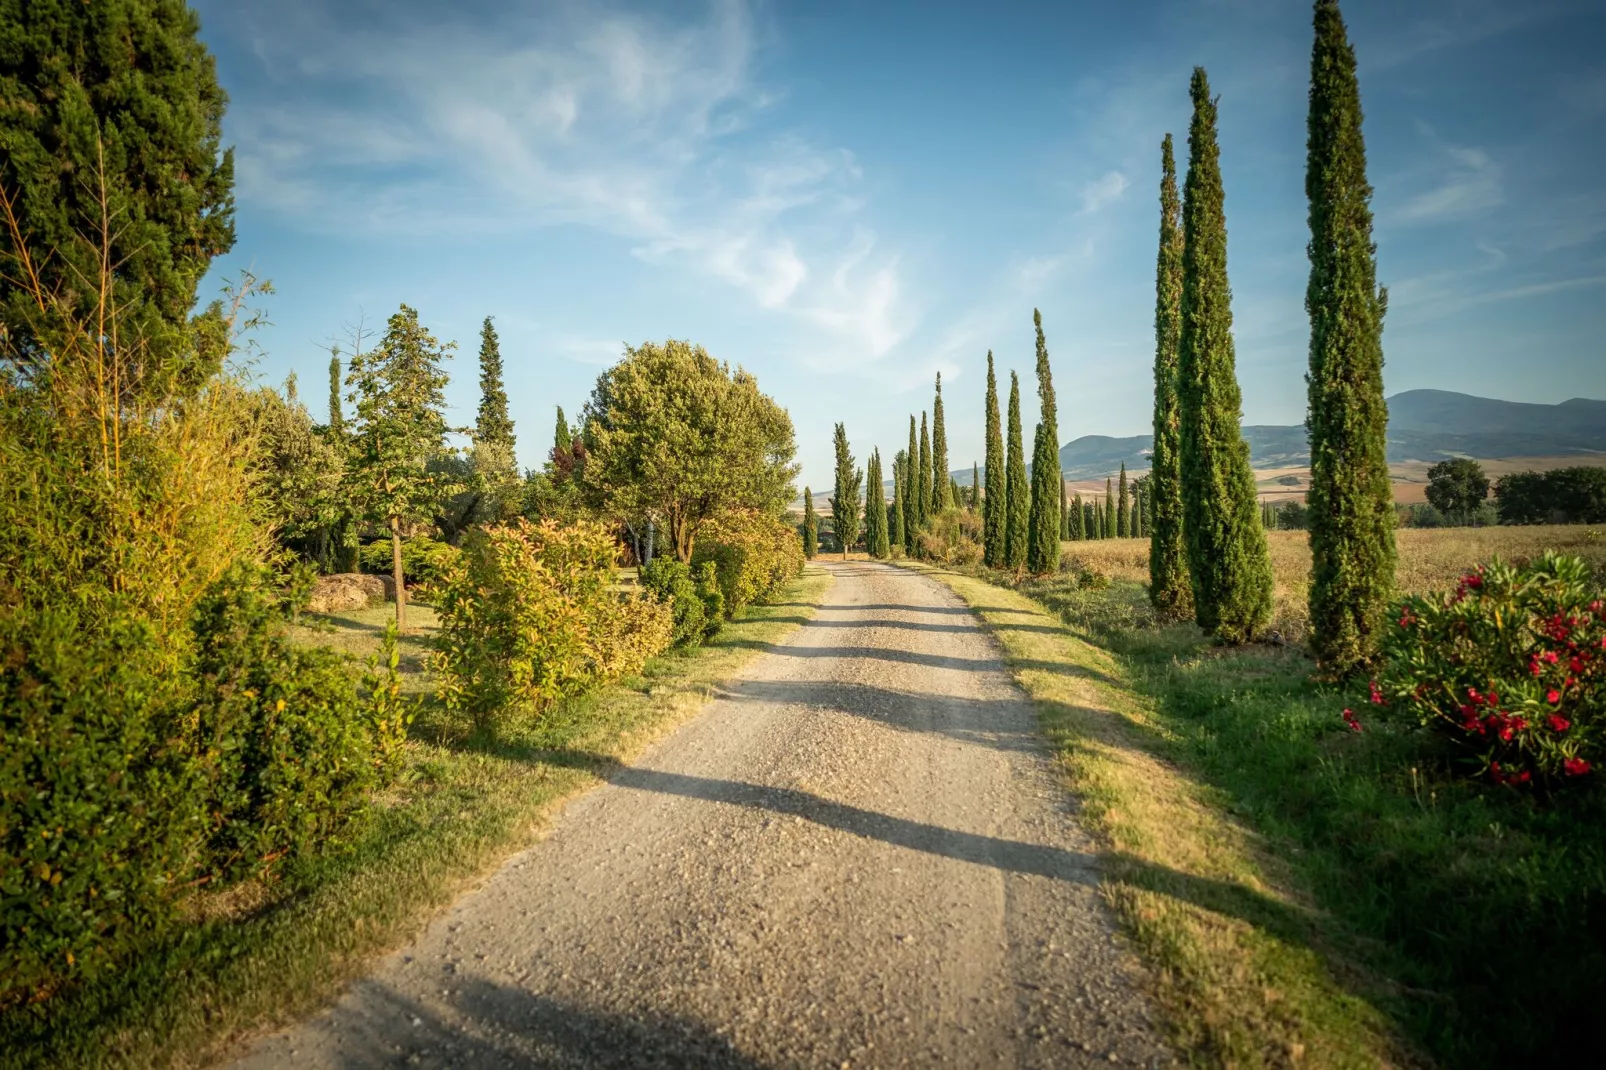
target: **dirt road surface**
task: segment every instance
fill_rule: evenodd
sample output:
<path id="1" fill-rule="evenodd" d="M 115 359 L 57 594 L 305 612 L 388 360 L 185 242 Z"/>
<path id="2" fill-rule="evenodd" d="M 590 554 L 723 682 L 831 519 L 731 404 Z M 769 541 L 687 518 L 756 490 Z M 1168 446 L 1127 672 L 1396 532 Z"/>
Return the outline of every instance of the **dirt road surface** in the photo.
<path id="1" fill-rule="evenodd" d="M 1131 954 L 1120 947 L 1096 890 L 1090 849 L 1036 734 L 1034 711 L 1010 679 L 995 645 L 955 596 L 933 580 L 889 565 L 829 562 L 836 579 L 816 617 L 756 661 L 694 720 L 565 810 L 547 839 L 515 858 L 317 1017 L 258 1042 L 235 1067 L 831 1067 L 1163 1065 L 1169 1062 Z"/>

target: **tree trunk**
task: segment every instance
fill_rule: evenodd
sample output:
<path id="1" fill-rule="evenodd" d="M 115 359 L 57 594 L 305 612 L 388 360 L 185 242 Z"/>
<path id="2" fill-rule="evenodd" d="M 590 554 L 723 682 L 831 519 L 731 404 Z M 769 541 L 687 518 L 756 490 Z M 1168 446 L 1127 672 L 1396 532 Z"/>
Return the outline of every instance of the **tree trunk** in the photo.
<path id="1" fill-rule="evenodd" d="M 406 595 L 399 523 L 399 517 L 391 516 L 390 526 L 393 556 L 393 574 L 396 602 L 396 620 L 398 633 L 406 634 Z"/>
<path id="2" fill-rule="evenodd" d="M 644 563 L 650 565 L 652 561 L 654 550 L 655 526 L 653 521 L 649 519 L 646 526 L 646 549 L 645 553 L 646 559 Z"/>

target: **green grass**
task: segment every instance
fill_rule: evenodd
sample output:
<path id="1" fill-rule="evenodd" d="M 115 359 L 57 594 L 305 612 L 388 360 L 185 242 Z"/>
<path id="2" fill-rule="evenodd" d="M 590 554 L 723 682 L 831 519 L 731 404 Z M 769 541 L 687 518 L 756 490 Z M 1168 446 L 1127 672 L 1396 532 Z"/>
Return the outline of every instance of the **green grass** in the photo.
<path id="1" fill-rule="evenodd" d="M 317 1008 L 378 954 L 407 940 L 425 921 L 503 859 L 537 839 L 561 800 L 598 784 L 602 775 L 699 710 L 715 686 L 809 617 L 831 578 L 812 567 L 772 606 L 752 607 L 726 627 L 716 641 L 693 653 L 654 658 L 642 675 L 593 696 L 555 706 L 542 718 L 490 740 L 465 735 L 435 711 L 415 724 L 402 776 L 343 837 L 317 856 L 292 862 L 271 885 L 245 884 L 191 903 L 192 923 L 177 938 L 134 957 L 116 977 L 0 1018 L 0 1067 L 183 1067 L 205 1065 L 241 1034 L 290 1021 Z M 302 637 L 362 655 L 376 649 L 389 609 L 372 609 L 330 618 L 334 633 L 305 631 Z M 421 633 L 404 640 L 404 655 L 416 657 L 433 618 L 423 607 L 409 606 L 409 618 Z M 421 672 L 407 677 L 411 691 L 428 690 Z"/>
<path id="2" fill-rule="evenodd" d="M 1338 714 L 1347 705 L 1366 715 L 1364 686 L 1341 691 L 1310 682 L 1311 663 L 1296 649 L 1265 646 L 1228 650 L 1206 644 L 1194 627 L 1156 623 L 1139 584 L 1119 581 L 1102 590 L 1079 589 L 1065 577 L 1020 584 L 1018 596 L 969 577 L 945 576 L 988 618 L 987 604 L 1005 597 L 1048 608 L 1065 630 L 1032 656 L 1062 667 L 1048 678 L 1018 668 L 1113 854 L 1110 897 L 1156 966 L 1181 1041 L 1201 1043 L 1204 1062 L 1228 1065 L 1349 1065 L 1429 1059 L 1448 1066 L 1553 1065 L 1594 1061 L 1603 1039 L 1599 1006 L 1606 989 L 1606 806 L 1599 791 L 1546 801 L 1470 782 L 1422 732 L 1368 718 L 1360 736 L 1347 730 Z M 1011 633 L 1007 615 L 995 614 L 1006 651 L 1017 659 L 1034 633 Z M 1062 674 L 1103 673 L 1103 683 Z"/>

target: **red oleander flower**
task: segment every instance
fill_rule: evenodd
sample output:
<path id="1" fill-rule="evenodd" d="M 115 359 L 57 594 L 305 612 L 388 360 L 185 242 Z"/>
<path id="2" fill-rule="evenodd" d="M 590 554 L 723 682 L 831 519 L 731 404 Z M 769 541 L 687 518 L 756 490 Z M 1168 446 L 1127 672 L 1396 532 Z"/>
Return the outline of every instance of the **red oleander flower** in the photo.
<path id="1" fill-rule="evenodd" d="M 1547 694 L 1547 700 L 1550 704 L 1554 705 L 1559 703 L 1561 699 L 1561 692 L 1555 689 L 1550 689 Z"/>
<path id="2" fill-rule="evenodd" d="M 1514 776 L 1509 778 L 1510 782 L 1515 783 L 1526 783 L 1530 781 L 1531 777 L 1530 771 L 1524 770 Z"/>
<path id="3" fill-rule="evenodd" d="M 1577 776 L 1587 774 L 1592 768 L 1589 762 L 1580 758 L 1569 758 L 1564 760 L 1563 767 L 1568 776 Z"/>
<path id="4" fill-rule="evenodd" d="M 1352 709 L 1346 708 L 1342 714 L 1344 720 L 1350 729 L 1358 733 L 1363 731 L 1362 726 Z"/>
<path id="5" fill-rule="evenodd" d="M 1543 667 L 1539 661 L 1537 659 L 1530 661 L 1529 668 L 1532 675 L 1537 677 L 1543 674 Z"/>
<path id="6" fill-rule="evenodd" d="M 1553 665 L 1557 663 L 1559 659 L 1559 655 L 1554 651 L 1547 651 L 1543 656 L 1546 662 Z"/>
<path id="7" fill-rule="evenodd" d="M 1382 705 L 1385 701 L 1378 682 L 1374 679 L 1369 682 L 1370 698 L 1370 703 Z"/>
<path id="8" fill-rule="evenodd" d="M 1570 727 L 1570 721 L 1558 714 L 1551 714 L 1546 718 L 1552 730 L 1558 733 L 1565 733 Z"/>

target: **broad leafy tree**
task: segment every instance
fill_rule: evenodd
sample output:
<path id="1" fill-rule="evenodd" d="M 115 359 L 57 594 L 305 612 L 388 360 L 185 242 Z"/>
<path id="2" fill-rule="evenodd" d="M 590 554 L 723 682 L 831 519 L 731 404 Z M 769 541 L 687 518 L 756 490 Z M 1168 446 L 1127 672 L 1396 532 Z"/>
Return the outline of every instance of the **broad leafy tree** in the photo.
<path id="1" fill-rule="evenodd" d="M 1182 314 L 1178 368 L 1185 535 L 1197 620 L 1206 632 L 1228 643 L 1246 643 L 1265 624 L 1271 612 L 1273 579 L 1265 534 L 1259 520 L 1255 483 L 1248 448 L 1240 428 L 1242 398 L 1236 375 L 1227 262 L 1227 236 L 1216 127 L 1217 111 L 1204 68 L 1195 68 L 1191 86 L 1190 158 L 1184 192 L 1183 221 L 1184 236 Z"/>
<path id="2" fill-rule="evenodd" d="M 1310 539 L 1312 559 L 1310 644 L 1322 674 L 1341 677 L 1369 663 L 1378 653 L 1388 603 L 1393 594 L 1396 556 L 1393 532 L 1396 518 L 1386 456 L 1387 407 L 1384 398 L 1381 334 L 1387 293 L 1378 286 L 1355 54 L 1336 0 L 1316 0 L 1308 123 L 1307 190 L 1311 239 L 1308 249 L 1311 265 L 1306 304 L 1311 323 L 1308 426 L 1311 452 Z"/>
<path id="3" fill-rule="evenodd" d="M 796 473 L 794 428 L 787 412 L 759 390 L 757 380 L 743 369 L 716 360 L 701 346 L 674 339 L 627 348 L 623 359 L 599 377 L 585 408 L 583 478 L 587 490 L 604 512 L 622 522 L 646 521 L 661 530 L 677 560 L 689 564 L 699 530 L 711 520 L 737 510 L 752 510 L 779 515 L 792 497 Z"/>
<path id="4" fill-rule="evenodd" d="M 1468 458 L 1454 458 L 1432 465 L 1427 472 L 1428 482 L 1425 492 L 1426 500 L 1453 522 L 1464 523 L 1489 497 L 1490 481 L 1478 461 Z"/>
<path id="5" fill-rule="evenodd" d="M 407 525 L 432 519 L 447 487 L 432 465 L 445 451 L 448 428 L 444 416 L 444 388 L 449 378 L 443 366 L 456 344 L 441 343 L 420 324 L 416 310 L 404 305 L 389 319 L 387 331 L 374 349 L 353 354 L 347 381 L 355 408 L 355 430 L 351 441 L 350 468 L 354 492 L 371 521 L 384 525 L 391 538 L 398 630 L 406 631 L 406 596 L 402 560 L 402 538 Z"/>

